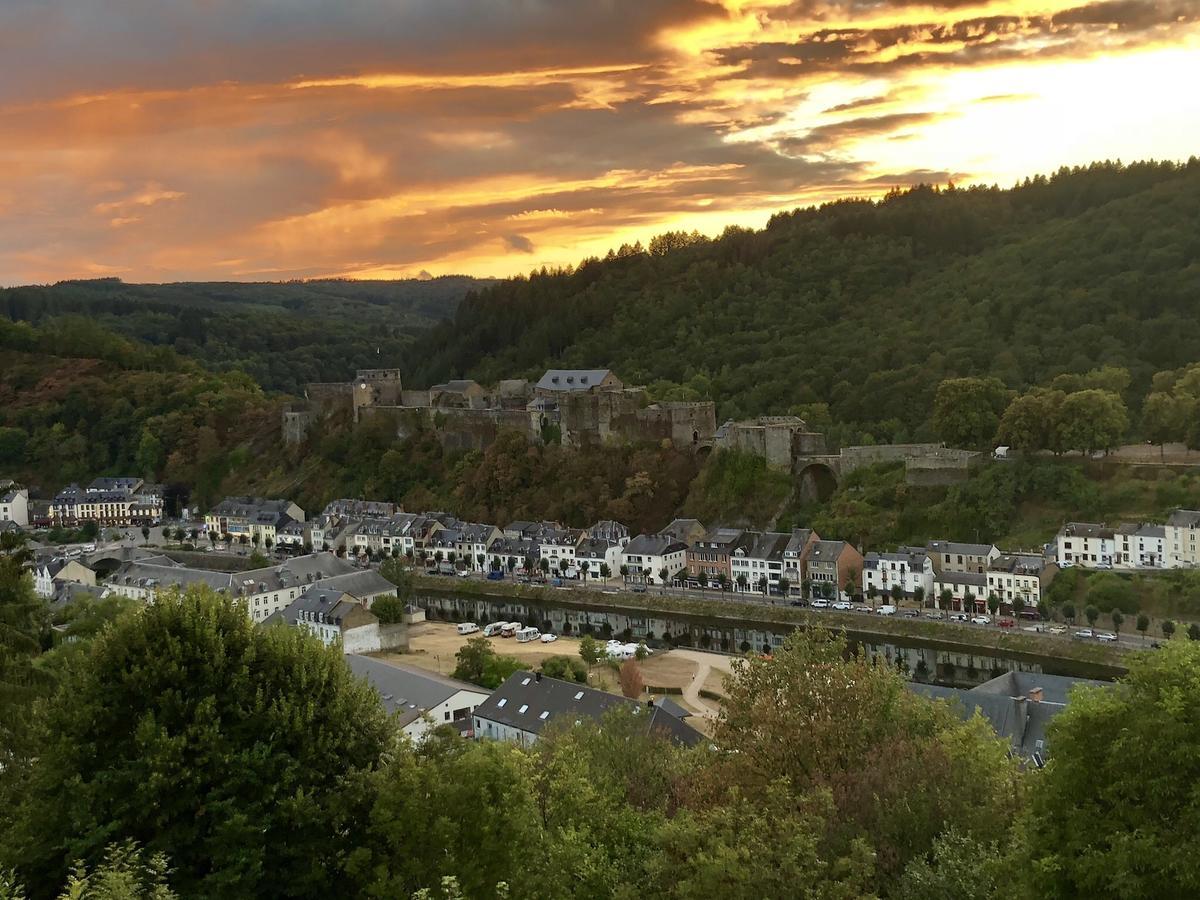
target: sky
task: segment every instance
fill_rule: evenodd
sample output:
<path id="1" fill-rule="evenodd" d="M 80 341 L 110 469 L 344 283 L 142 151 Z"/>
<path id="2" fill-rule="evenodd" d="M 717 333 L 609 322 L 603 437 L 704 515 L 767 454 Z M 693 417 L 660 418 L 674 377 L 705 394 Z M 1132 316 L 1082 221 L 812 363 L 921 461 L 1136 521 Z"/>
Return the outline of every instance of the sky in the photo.
<path id="1" fill-rule="evenodd" d="M 716 234 L 731 224 L 759 227 L 776 211 L 918 183 L 1013 183 L 1025 176 L 1100 159 L 1183 159 L 1200 151 L 1200 0 L 559 0 L 0 0 L 0 284 L 45 283 L 67 278 L 115 276 L 131 281 L 266 280 L 332 276 L 386 278 L 455 273 L 502 276 L 570 263 L 670 229 Z"/>

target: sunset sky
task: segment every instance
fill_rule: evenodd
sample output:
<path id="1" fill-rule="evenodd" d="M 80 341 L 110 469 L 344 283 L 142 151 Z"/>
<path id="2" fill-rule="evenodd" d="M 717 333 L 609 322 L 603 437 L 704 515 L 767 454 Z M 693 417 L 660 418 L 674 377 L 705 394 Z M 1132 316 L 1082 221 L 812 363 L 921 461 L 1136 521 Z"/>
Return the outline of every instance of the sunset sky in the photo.
<path id="1" fill-rule="evenodd" d="M 717 233 L 727 224 L 761 225 L 774 210 L 923 181 L 1000 183 L 1095 159 L 1184 158 L 1200 151 L 1200 1 L 942 0 L 127 0 L 0 0 L 0 285 L 113 275 L 129 280 L 271 280 L 309 276 L 405 277 L 423 272 L 504 275 L 567 262 L 672 228 Z"/>

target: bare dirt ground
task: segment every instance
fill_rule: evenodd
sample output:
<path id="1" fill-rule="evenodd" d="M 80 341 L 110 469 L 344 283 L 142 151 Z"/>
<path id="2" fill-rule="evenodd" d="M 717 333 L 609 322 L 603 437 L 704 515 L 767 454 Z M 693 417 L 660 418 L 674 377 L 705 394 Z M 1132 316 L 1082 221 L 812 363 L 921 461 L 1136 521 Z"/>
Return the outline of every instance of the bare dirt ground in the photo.
<path id="1" fill-rule="evenodd" d="M 719 704 L 697 697 L 700 687 L 720 693 L 724 675 L 729 671 L 730 657 L 696 650 L 677 649 L 656 652 L 641 664 L 644 681 L 648 686 L 679 689 L 683 694 L 670 694 L 670 698 L 694 713 L 692 724 L 704 731 L 705 721 L 716 715 Z M 466 641 L 479 635 L 460 636 L 452 623 L 425 622 L 413 625 L 409 632 L 410 652 L 377 654 L 383 660 L 421 667 L 450 676 L 456 665 L 455 654 Z M 487 638 L 499 654 L 512 655 L 534 670 L 548 657 L 560 655 L 578 656 L 579 639 L 562 637 L 549 644 L 539 642 L 517 643 L 515 639 L 497 637 Z M 615 672 L 603 666 L 596 666 L 589 681 L 593 686 L 613 692 L 620 692 Z"/>

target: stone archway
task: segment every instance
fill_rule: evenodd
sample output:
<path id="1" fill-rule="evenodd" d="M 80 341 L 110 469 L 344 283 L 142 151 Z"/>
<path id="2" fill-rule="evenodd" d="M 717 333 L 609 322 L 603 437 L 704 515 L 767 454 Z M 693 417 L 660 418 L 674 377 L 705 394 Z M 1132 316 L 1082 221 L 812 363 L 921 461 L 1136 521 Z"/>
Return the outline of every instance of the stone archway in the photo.
<path id="1" fill-rule="evenodd" d="M 822 502 L 828 499 L 836 490 L 838 486 L 837 474 L 833 468 L 826 463 L 818 462 L 814 462 L 804 465 L 797 473 L 797 493 L 801 503 Z"/>

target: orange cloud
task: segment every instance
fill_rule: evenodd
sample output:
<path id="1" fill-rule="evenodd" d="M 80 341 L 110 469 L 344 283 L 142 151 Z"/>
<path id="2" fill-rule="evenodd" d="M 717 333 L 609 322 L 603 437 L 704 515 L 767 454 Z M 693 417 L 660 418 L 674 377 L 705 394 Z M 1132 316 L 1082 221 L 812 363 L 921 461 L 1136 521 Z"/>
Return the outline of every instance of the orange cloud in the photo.
<path id="1" fill-rule="evenodd" d="M 182 5 L 113 0 L 102 14 L 65 0 L 0 7 L 0 32 L 11 37 L 0 107 L 0 284 L 99 274 L 146 280 L 446 273 L 500 274 L 569 262 L 672 227 L 717 232 L 728 223 L 762 224 L 774 210 L 848 194 L 868 196 L 918 180 L 1002 181 L 1100 157 L 1180 157 L 1192 152 L 1200 135 L 1200 98 L 1161 86 L 1200 83 L 1200 10 L 1189 0 L 722 0 L 564 0 L 548 5 L 509 0 L 415 0 L 404 5 L 296 0 L 285 23 L 234 0 Z"/>

